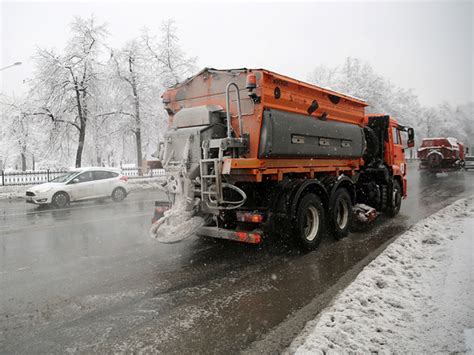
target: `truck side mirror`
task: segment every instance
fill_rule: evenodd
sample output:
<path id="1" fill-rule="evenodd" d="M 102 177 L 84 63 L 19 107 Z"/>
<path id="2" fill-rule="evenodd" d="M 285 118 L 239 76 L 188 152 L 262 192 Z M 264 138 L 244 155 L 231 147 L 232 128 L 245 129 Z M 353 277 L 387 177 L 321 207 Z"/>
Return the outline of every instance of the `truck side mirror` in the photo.
<path id="1" fill-rule="evenodd" d="M 412 128 L 408 128 L 408 139 L 407 144 L 408 148 L 413 148 L 415 145 L 415 136 L 414 129 Z"/>
<path id="2" fill-rule="evenodd" d="M 164 142 L 159 142 L 157 152 L 157 158 L 161 161 L 163 159 L 164 149 L 163 150 L 164 146 Z"/>
<path id="3" fill-rule="evenodd" d="M 157 150 L 153 153 L 150 155 L 154 158 L 158 158 L 159 159 L 164 143 L 163 142 L 159 142 L 157 146 Z"/>

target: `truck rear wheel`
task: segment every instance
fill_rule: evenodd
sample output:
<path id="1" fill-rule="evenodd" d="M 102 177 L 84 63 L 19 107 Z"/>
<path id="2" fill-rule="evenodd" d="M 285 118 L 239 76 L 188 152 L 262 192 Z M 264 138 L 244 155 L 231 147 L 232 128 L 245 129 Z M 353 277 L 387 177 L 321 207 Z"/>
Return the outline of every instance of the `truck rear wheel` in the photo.
<path id="1" fill-rule="evenodd" d="M 317 195 L 309 193 L 300 200 L 296 215 L 296 223 L 293 234 L 300 245 L 307 249 L 315 249 L 319 244 L 323 235 L 325 227 L 325 217 L 323 204 Z"/>
<path id="2" fill-rule="evenodd" d="M 329 221 L 329 225 L 331 232 L 335 238 L 340 239 L 346 237 L 349 233 L 350 225 L 352 214 L 352 203 L 351 198 L 347 189 L 343 188 L 339 188 L 335 193 L 333 205 L 330 210 Z"/>

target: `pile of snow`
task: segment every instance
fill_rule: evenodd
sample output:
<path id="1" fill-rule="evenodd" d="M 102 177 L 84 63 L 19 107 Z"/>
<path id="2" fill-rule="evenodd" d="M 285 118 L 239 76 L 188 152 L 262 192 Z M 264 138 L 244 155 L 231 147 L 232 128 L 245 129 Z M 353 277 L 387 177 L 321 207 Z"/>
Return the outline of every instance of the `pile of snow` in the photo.
<path id="1" fill-rule="evenodd" d="M 27 189 L 31 187 L 32 186 L 0 186 L 0 200 L 8 200 L 19 199 L 24 197 Z"/>
<path id="2" fill-rule="evenodd" d="M 162 184 L 166 180 L 165 177 L 142 177 L 144 178 L 139 178 L 129 179 L 127 185 L 130 191 L 138 191 L 152 189 L 160 189 Z"/>
<path id="3" fill-rule="evenodd" d="M 395 353 L 451 353 L 474 352 L 474 301 L 473 262 L 474 198 L 460 200 L 418 223 L 395 241 L 360 273 L 356 280 L 339 295 L 331 306 L 325 310 L 314 320 L 308 323 L 303 331 L 293 342 L 288 351 L 295 354 L 334 353 L 369 353 L 374 352 Z"/>

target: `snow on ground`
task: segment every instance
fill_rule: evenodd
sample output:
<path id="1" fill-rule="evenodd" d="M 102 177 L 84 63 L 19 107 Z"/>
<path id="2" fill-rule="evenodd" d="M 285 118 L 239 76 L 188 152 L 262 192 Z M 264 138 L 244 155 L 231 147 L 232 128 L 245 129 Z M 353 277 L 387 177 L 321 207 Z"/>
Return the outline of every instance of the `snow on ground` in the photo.
<path id="1" fill-rule="evenodd" d="M 26 191 L 30 186 L 0 186 L 0 200 L 15 199 L 16 199 L 20 198 L 24 196 Z"/>
<path id="2" fill-rule="evenodd" d="M 293 342 L 288 351 L 295 354 L 334 353 L 367 353 L 371 352 L 398 353 L 474 353 L 474 270 L 473 266 L 474 236 L 474 197 L 460 200 L 418 223 L 398 238 L 360 273 L 354 282 L 337 296 L 332 305 L 323 311 L 315 320 L 308 322 L 304 330 Z"/>
<path id="3" fill-rule="evenodd" d="M 151 189 L 158 189 L 160 185 L 164 180 L 164 176 L 159 177 L 154 177 L 134 178 L 128 180 L 128 187 L 130 192 Z M 19 199 L 24 197 L 27 189 L 33 186 L 38 186 L 36 185 L 32 185 L 28 186 L 0 186 L 0 200 L 10 199 Z"/>
<path id="4" fill-rule="evenodd" d="M 128 186 L 130 190 L 131 191 L 138 191 L 150 189 L 158 189 L 165 180 L 165 176 L 160 176 L 162 177 L 139 178 L 129 179 L 128 182 Z"/>

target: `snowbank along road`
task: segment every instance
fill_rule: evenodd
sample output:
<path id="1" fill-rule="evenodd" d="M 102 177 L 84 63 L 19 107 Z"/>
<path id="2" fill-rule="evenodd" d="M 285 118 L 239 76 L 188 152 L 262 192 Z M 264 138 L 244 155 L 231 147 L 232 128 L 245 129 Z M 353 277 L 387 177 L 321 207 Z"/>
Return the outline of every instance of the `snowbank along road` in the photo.
<path id="1" fill-rule="evenodd" d="M 360 273 L 354 282 L 337 297 L 332 306 L 322 312 L 315 321 L 309 322 L 302 333 L 293 343 L 289 351 L 298 354 L 308 354 L 349 351 L 359 353 L 371 353 L 375 352 L 424 354 L 474 352 L 474 286 L 473 263 L 474 197 L 460 200 L 418 223 L 402 235 Z"/>
<path id="2" fill-rule="evenodd" d="M 123 203 L 80 203 L 63 210 L 39 209 L 19 201 L 0 201 L 0 285 L 0 353 L 19 353 L 110 352 L 134 350 L 170 352 L 221 353 L 227 351 L 271 352 L 284 350 L 309 320 L 313 319 L 340 289 L 348 284 L 362 267 L 367 264 L 384 244 L 416 222 L 457 199 L 474 193 L 474 174 L 470 172 L 421 180 L 414 164 L 409 171 L 409 198 L 404 203 L 400 215 L 393 219 L 380 218 L 372 229 L 364 233 L 353 233 L 347 238 L 337 242 L 329 238 L 315 252 L 301 253 L 291 245 L 276 241 L 258 247 L 229 242 L 192 237 L 179 244 L 165 245 L 157 243 L 148 236 L 154 200 L 164 198 L 159 192 L 145 191 L 132 193 Z"/>

